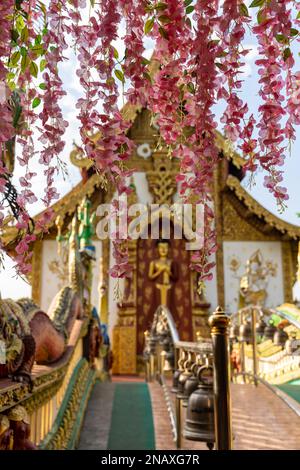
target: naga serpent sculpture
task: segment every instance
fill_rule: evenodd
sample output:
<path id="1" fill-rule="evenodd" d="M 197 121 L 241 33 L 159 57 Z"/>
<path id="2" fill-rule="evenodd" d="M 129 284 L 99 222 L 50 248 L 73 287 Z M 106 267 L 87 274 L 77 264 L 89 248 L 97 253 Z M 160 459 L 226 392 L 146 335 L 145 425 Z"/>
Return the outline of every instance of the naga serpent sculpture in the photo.
<path id="1" fill-rule="evenodd" d="M 79 296 L 69 287 L 64 287 L 54 298 L 47 315 L 30 299 L 22 299 L 15 301 L 8 299 L 0 300 L 0 339 L 5 345 L 5 350 L 6 360 L 5 364 L 0 364 L 0 378 L 7 377 L 11 377 L 15 380 L 20 381 L 30 381 L 31 370 L 34 362 L 41 364 L 49 364 L 54 362 L 62 356 L 66 348 L 67 342 L 75 320 L 81 318 L 83 314 L 82 305 Z"/>

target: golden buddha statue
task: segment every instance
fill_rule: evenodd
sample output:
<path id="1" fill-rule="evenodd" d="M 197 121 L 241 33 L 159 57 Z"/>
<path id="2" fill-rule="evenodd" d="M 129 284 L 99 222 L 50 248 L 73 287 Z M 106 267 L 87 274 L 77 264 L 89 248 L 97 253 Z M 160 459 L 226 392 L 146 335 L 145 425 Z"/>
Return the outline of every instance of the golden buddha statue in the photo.
<path id="1" fill-rule="evenodd" d="M 150 262 L 148 275 L 150 280 L 157 280 L 155 285 L 160 294 L 160 299 L 159 304 L 170 307 L 169 293 L 172 286 L 172 282 L 177 281 L 176 264 L 168 257 L 169 251 L 169 242 L 164 240 L 159 240 L 157 244 L 159 258 L 154 260 Z"/>

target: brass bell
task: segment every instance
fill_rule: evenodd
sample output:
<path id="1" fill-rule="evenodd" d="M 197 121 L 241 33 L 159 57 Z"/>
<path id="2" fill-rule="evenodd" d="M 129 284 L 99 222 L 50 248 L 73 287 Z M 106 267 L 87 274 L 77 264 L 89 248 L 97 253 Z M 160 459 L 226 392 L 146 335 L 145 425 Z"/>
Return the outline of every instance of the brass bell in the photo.
<path id="1" fill-rule="evenodd" d="M 174 352 L 171 350 L 167 352 L 165 356 L 165 361 L 163 371 L 166 372 L 172 371 L 174 368 Z"/>
<path id="2" fill-rule="evenodd" d="M 180 374 L 181 376 L 182 371 L 181 369 L 178 369 L 174 372 L 173 376 L 172 389 L 171 388 L 172 393 L 177 393 L 178 391 L 178 381 Z"/>
<path id="3" fill-rule="evenodd" d="M 189 352 L 187 361 L 184 364 L 184 370 L 180 375 L 178 379 L 178 387 L 177 398 L 182 399 L 186 398 L 185 397 L 184 392 L 184 387 L 186 382 L 188 378 L 192 376 L 191 367 L 192 363 L 191 352 L 190 354 Z"/>
<path id="4" fill-rule="evenodd" d="M 278 328 L 275 332 L 273 337 L 273 341 L 276 346 L 280 346 L 284 347 L 285 344 L 288 339 L 288 335 L 282 328 Z"/>
<path id="5" fill-rule="evenodd" d="M 188 377 L 184 385 L 183 396 L 185 397 L 182 399 L 182 403 L 183 407 L 187 407 L 188 405 L 188 400 L 191 394 L 198 388 L 199 382 L 197 374 L 199 366 L 197 362 L 195 363 L 194 363 L 191 369 L 192 375 Z"/>
<path id="6" fill-rule="evenodd" d="M 172 393 L 177 393 L 178 391 L 178 383 L 179 377 L 183 371 L 183 365 L 185 361 L 185 357 L 186 355 L 184 351 L 181 351 L 180 359 L 178 361 L 178 369 L 174 371 L 173 377 L 172 390 L 171 388 Z"/>
<path id="7" fill-rule="evenodd" d="M 265 336 L 264 335 L 264 332 L 267 325 L 266 324 L 265 322 L 262 318 L 257 322 L 256 327 L 256 334 L 261 337 Z"/>
<path id="8" fill-rule="evenodd" d="M 201 367 L 198 371 L 199 387 L 189 396 L 185 426 L 183 431 L 183 435 L 186 439 L 196 441 L 206 442 L 209 448 L 212 449 L 215 441 L 214 412 L 214 404 L 213 381 L 212 367 L 206 365 Z M 209 371 L 210 373 L 209 377 L 204 378 L 204 372 L 206 372 Z"/>
<path id="9" fill-rule="evenodd" d="M 233 324 L 230 329 L 229 334 L 229 339 L 233 341 L 236 340 L 239 335 L 239 326 L 237 324 Z"/>
<path id="10" fill-rule="evenodd" d="M 299 346 L 299 340 L 296 339 L 297 335 L 298 334 L 294 331 L 292 332 L 291 332 L 288 340 L 286 341 L 285 346 L 285 350 L 288 355 L 292 355 L 298 350 Z"/>
<path id="11" fill-rule="evenodd" d="M 269 340 L 269 339 L 273 341 L 274 335 L 277 329 L 276 328 L 274 325 L 269 323 L 266 327 L 264 331 L 264 338 L 265 340 Z"/>
<path id="12" fill-rule="evenodd" d="M 244 323 L 240 325 L 239 330 L 239 341 L 242 342 L 250 343 L 252 340 L 252 329 L 250 323 L 246 321 L 244 321 Z"/>

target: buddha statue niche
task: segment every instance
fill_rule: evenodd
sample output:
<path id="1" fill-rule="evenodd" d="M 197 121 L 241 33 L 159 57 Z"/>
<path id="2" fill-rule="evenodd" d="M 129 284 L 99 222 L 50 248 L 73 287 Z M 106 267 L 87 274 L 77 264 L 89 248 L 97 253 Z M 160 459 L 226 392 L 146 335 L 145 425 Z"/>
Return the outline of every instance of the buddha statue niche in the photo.
<path id="1" fill-rule="evenodd" d="M 177 265 L 169 256 L 169 241 L 165 240 L 159 240 L 157 243 L 158 254 L 158 258 L 151 261 L 149 267 L 149 279 L 156 282 L 155 284 L 156 288 L 157 300 L 156 302 L 157 306 L 162 305 L 167 306 L 170 310 L 172 309 L 171 300 L 172 296 L 171 295 L 172 288 L 174 284 L 178 278 L 178 274 Z"/>

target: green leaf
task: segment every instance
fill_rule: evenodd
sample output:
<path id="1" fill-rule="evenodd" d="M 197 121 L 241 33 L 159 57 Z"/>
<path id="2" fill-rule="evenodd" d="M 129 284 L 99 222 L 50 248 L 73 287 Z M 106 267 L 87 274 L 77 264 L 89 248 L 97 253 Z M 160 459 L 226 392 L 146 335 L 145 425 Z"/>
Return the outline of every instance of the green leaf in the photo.
<path id="1" fill-rule="evenodd" d="M 21 32 L 24 27 L 25 27 L 25 23 L 23 17 L 20 15 L 18 15 L 16 19 L 16 23 L 15 21 L 17 31 L 20 32 Z"/>
<path id="2" fill-rule="evenodd" d="M 21 36 L 21 40 L 23 43 L 27 43 L 26 42 L 28 39 L 29 34 L 27 26 L 26 26 L 22 29 Z"/>
<path id="3" fill-rule="evenodd" d="M 27 55 L 27 51 L 28 52 L 26 47 L 22 46 L 20 50 L 22 57 L 25 57 Z"/>
<path id="4" fill-rule="evenodd" d="M 187 17 L 185 22 L 186 22 L 187 25 L 191 28 L 192 27 L 192 23 L 190 18 Z"/>
<path id="5" fill-rule="evenodd" d="M 159 32 L 162 37 L 166 39 L 168 39 L 168 34 L 166 30 L 161 26 L 159 28 Z"/>
<path id="6" fill-rule="evenodd" d="M 21 56 L 21 55 L 20 51 L 17 51 L 13 53 L 10 59 L 10 63 L 14 66 L 16 66 L 18 63 Z"/>
<path id="7" fill-rule="evenodd" d="M 162 15 L 158 17 L 158 21 L 163 24 L 171 23 L 170 22 L 170 18 L 166 15 Z"/>
<path id="8" fill-rule="evenodd" d="M 191 126 L 186 126 L 183 128 L 183 132 L 185 137 L 189 137 L 195 133 L 195 127 Z"/>
<path id="9" fill-rule="evenodd" d="M 114 72 L 117 78 L 123 83 L 125 82 L 124 75 L 122 71 L 120 70 L 115 70 L 115 72 Z"/>
<path id="10" fill-rule="evenodd" d="M 22 110 L 22 108 L 18 103 L 15 108 L 14 114 L 13 117 L 13 126 L 16 128 L 18 124 L 21 114 Z"/>
<path id="11" fill-rule="evenodd" d="M 297 15 L 296 19 L 300 19 L 300 10 Z"/>
<path id="12" fill-rule="evenodd" d="M 299 33 L 299 31 L 297 29 L 293 28 L 292 27 L 290 33 L 292 37 L 294 37 L 298 35 Z"/>
<path id="13" fill-rule="evenodd" d="M 224 71 L 225 69 L 226 71 L 226 66 L 225 68 L 224 64 L 216 62 L 215 64 L 219 69 Z"/>
<path id="14" fill-rule="evenodd" d="M 242 2 L 239 6 L 239 11 L 241 16 L 244 16 L 249 17 L 249 12 L 247 6 L 243 3 Z"/>
<path id="15" fill-rule="evenodd" d="M 13 41 L 16 43 L 19 37 L 19 34 L 17 30 L 15 29 L 14 28 L 11 32 L 11 36 Z"/>
<path id="16" fill-rule="evenodd" d="M 265 9 L 262 9 L 258 11 L 257 16 L 257 20 L 258 24 L 259 24 L 263 23 L 266 19 L 266 14 Z"/>
<path id="17" fill-rule="evenodd" d="M 154 24 L 154 18 L 150 18 L 152 19 L 148 19 L 145 24 L 144 29 L 145 34 L 146 34 L 150 33 L 153 28 Z"/>
<path id="18" fill-rule="evenodd" d="M 30 60 L 26 52 L 25 56 L 24 54 L 21 61 L 21 72 L 24 72 L 27 68 L 30 62 Z"/>
<path id="19" fill-rule="evenodd" d="M 37 56 L 43 55 L 45 51 L 44 50 L 42 46 L 43 45 L 36 45 L 31 48 L 31 51 Z"/>
<path id="20" fill-rule="evenodd" d="M 152 83 L 152 80 L 150 74 L 147 72 L 143 72 L 143 76 L 151 83 Z"/>
<path id="21" fill-rule="evenodd" d="M 39 34 L 38 34 L 35 39 L 35 45 L 40 45 L 42 40 L 42 36 Z"/>
<path id="22" fill-rule="evenodd" d="M 283 58 L 285 62 L 292 54 L 290 49 L 289 47 L 285 49 L 283 53 Z"/>
<path id="23" fill-rule="evenodd" d="M 288 44 L 289 40 L 288 42 L 288 38 L 282 34 L 276 34 L 275 37 L 278 42 L 282 44 Z"/>
<path id="24" fill-rule="evenodd" d="M 190 93 L 194 94 L 195 90 L 194 84 L 191 82 L 190 81 L 187 85 L 187 89 L 191 92 Z"/>
<path id="25" fill-rule="evenodd" d="M 40 62 L 40 70 L 41 72 L 44 71 L 45 67 L 46 67 L 47 63 L 45 59 L 42 59 Z"/>
<path id="26" fill-rule="evenodd" d="M 166 9 L 169 6 L 166 3 L 161 2 L 157 3 L 154 7 L 154 9 L 158 11 L 162 11 Z"/>
<path id="27" fill-rule="evenodd" d="M 37 78 L 38 74 L 38 67 L 35 62 L 32 61 L 30 64 L 29 70 L 31 75 L 36 78 Z"/>
<path id="28" fill-rule="evenodd" d="M 14 72 L 10 72 L 8 73 L 7 73 L 6 77 L 8 81 L 11 80 L 13 80 L 15 78 L 15 74 Z"/>
<path id="29" fill-rule="evenodd" d="M 144 57 L 142 57 L 141 62 L 143 65 L 149 65 L 150 64 L 150 60 L 149 60 Z"/>
<path id="30" fill-rule="evenodd" d="M 41 102 L 41 99 L 39 97 L 35 97 L 32 103 L 32 108 L 34 108 L 38 107 Z"/>
<path id="31" fill-rule="evenodd" d="M 45 83 L 41 83 L 40 85 L 39 83 L 39 88 L 43 90 L 47 89 L 46 88 L 46 84 Z"/>
<path id="32" fill-rule="evenodd" d="M 185 0 L 184 3 L 184 4 L 187 8 L 193 1 L 194 0 Z"/>
<path id="33" fill-rule="evenodd" d="M 186 14 L 189 14 L 193 12 L 194 10 L 194 6 L 191 5 L 187 7 L 186 10 Z"/>
<path id="34" fill-rule="evenodd" d="M 255 0 L 248 6 L 251 8 L 253 8 L 261 6 L 265 3 L 266 0 Z"/>
<path id="35" fill-rule="evenodd" d="M 95 4 L 95 0 L 90 0 L 90 3 L 93 8 L 94 8 Z"/>
<path id="36" fill-rule="evenodd" d="M 112 46 L 114 58 L 117 59 L 119 58 L 119 54 L 117 49 L 116 48 Z"/>

